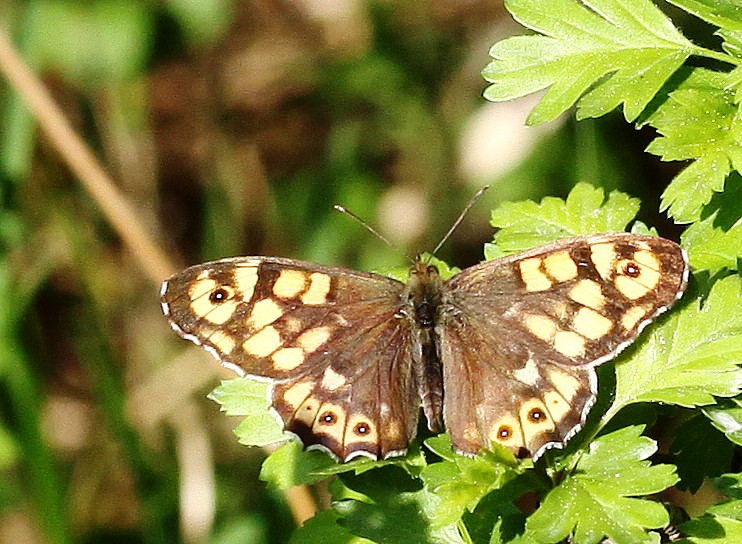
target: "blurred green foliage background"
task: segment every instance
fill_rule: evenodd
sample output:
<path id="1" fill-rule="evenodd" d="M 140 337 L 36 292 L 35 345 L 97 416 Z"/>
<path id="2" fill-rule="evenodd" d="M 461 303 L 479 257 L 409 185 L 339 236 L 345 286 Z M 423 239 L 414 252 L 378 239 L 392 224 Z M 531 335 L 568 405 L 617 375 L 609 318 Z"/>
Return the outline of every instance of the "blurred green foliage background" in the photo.
<path id="1" fill-rule="evenodd" d="M 483 243 L 491 237 L 487 213 L 499 201 L 565 194 L 579 180 L 642 197 L 643 219 L 673 237 L 655 213 L 659 193 L 674 172 L 641 151 L 652 136 L 625 125 L 619 115 L 578 123 L 566 118 L 540 128 L 522 126 L 532 101 L 490 105 L 480 96 L 485 84 L 480 76 L 490 44 L 519 29 L 496 0 L 332 0 L 5 0 L 0 6 L 0 28 L 44 82 L 76 129 L 105 165 L 138 213 L 139 221 L 179 266 L 230 255 L 268 254 L 373 270 L 405 263 L 403 255 L 379 242 L 348 218 L 331 210 L 335 202 L 350 208 L 410 254 L 432 248 L 473 193 L 486 182 L 493 186 L 439 255 L 458 267 L 480 261 Z M 43 135 L 19 96 L 0 78 L 0 525 L 0 542 L 286 542 L 307 498 L 284 497 L 268 489 L 257 478 L 263 452 L 238 446 L 230 430 L 234 424 L 204 397 L 224 374 L 209 357 L 175 337 L 161 314 L 157 288 Z M 322 505 L 326 495 L 320 487 L 308 496 Z"/>

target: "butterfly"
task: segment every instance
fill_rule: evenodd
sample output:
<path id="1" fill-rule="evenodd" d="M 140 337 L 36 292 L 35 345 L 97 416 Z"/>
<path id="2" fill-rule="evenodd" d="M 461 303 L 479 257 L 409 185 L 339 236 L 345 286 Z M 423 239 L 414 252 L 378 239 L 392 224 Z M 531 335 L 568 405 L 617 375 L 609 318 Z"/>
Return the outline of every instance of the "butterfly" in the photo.
<path id="1" fill-rule="evenodd" d="M 549 447 L 562 447 L 583 425 L 597 394 L 596 366 L 611 359 L 637 338 L 644 327 L 683 295 L 689 275 L 687 255 L 677 244 L 663 238 L 614 232 L 567 239 L 464 269 L 446 281 L 424 258 L 417 257 L 406 283 L 381 275 L 275 257 L 238 257 L 197 265 L 176 274 L 161 285 L 162 309 L 177 333 L 210 352 L 220 363 L 242 375 L 270 381 L 269 402 L 286 430 L 298 436 L 306 447 L 323 449 L 342 462 L 361 456 L 382 459 L 404 454 L 417 429 L 421 405 L 430 431 L 446 430 L 456 451 L 470 456 L 499 443 L 521 457 L 539 458 Z"/>

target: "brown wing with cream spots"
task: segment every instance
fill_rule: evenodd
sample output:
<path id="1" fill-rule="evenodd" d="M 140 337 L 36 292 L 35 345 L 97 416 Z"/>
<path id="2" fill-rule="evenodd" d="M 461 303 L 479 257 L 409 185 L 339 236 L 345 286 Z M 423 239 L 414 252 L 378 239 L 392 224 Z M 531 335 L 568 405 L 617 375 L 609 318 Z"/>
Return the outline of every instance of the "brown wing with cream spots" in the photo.
<path id="1" fill-rule="evenodd" d="M 298 435 L 306 446 L 322 447 L 343 461 L 361 455 L 376 458 L 404 453 L 416 429 L 419 407 L 416 378 L 413 372 L 409 323 L 398 316 L 403 284 L 383 276 L 277 258 L 245 257 L 203 264 L 188 269 L 163 283 L 162 306 L 175 330 L 185 338 L 205 348 L 226 366 L 241 374 L 272 380 L 271 398 L 273 407 L 288 430 Z"/>
<path id="2" fill-rule="evenodd" d="M 507 258 L 483 263 L 460 272 L 446 284 L 438 328 L 440 353 L 444 369 L 445 421 L 457 450 L 473 453 L 493 440 L 538 456 L 549 446 L 561 445 L 569 436 L 579 430 L 595 397 L 594 366 L 612 358 L 633 340 L 651 319 L 671 306 L 683 294 L 688 276 L 687 260 L 679 246 L 663 238 L 617 233 L 564 240 Z"/>

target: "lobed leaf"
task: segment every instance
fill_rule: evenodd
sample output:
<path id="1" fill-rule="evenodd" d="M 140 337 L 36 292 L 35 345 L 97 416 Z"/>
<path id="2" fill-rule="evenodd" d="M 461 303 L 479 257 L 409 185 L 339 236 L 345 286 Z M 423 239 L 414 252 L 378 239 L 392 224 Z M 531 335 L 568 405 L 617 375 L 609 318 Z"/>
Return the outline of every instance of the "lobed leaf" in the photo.
<path id="1" fill-rule="evenodd" d="M 638 402 L 659 402 L 689 407 L 713 404 L 716 396 L 729 398 L 742 392 L 742 369 L 738 366 L 742 361 L 742 314 L 739 310 L 742 297 L 742 277 L 731 276 L 716 282 L 702 308 L 699 300 L 693 300 L 660 324 L 655 324 L 631 357 L 616 366 L 616 391 L 611 413 L 627 405 Z"/>
<path id="2" fill-rule="evenodd" d="M 577 463 L 576 470 L 547 495 L 539 508 L 526 522 L 526 534 L 532 542 L 559 542 L 573 534 L 571 542 L 578 544 L 596 544 L 607 537 L 617 544 L 631 544 L 657 541 L 657 534 L 646 533 L 646 529 L 662 528 L 669 520 L 666 510 L 659 503 L 635 497 L 657 493 L 673 485 L 678 480 L 672 465 L 652 465 L 647 459 L 657 451 L 655 442 L 641 435 L 643 425 L 624 428 L 603 436 L 591 443 L 589 451 Z"/>
<path id="3" fill-rule="evenodd" d="M 500 228 L 486 251 L 486 257 L 491 258 L 521 251 L 562 238 L 605 232 L 623 231 L 636 215 L 640 205 L 639 200 L 617 191 L 611 192 L 606 199 L 603 189 L 594 187 L 586 183 L 577 183 L 565 200 L 553 197 L 546 197 L 539 203 L 529 201 L 504 203 L 493 211 L 490 220 L 492 226 Z"/>
<path id="4" fill-rule="evenodd" d="M 592 117 L 602 115 L 623 104 L 625 118 L 630 121 L 637 117 L 669 78 L 683 63 L 693 51 L 693 47 L 654 4 L 646 0 L 553 0 L 547 10 L 541 0 L 509 0 L 504 4 L 517 21 L 541 35 L 508 38 L 494 45 L 489 52 L 493 59 L 483 72 L 483 77 L 491 83 L 483 95 L 491 101 L 503 101 L 521 97 L 545 89 L 549 89 L 528 117 L 528 124 L 535 124 L 552 120 L 580 100 L 578 117 Z"/>

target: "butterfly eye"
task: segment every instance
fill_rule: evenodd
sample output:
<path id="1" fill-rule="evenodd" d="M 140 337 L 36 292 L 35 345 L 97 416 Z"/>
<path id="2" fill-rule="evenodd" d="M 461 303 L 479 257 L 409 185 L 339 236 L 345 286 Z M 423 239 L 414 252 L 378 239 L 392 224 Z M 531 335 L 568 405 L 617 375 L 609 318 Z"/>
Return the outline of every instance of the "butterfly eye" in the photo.
<path id="1" fill-rule="evenodd" d="M 625 275 L 635 278 L 640 275 L 640 268 L 635 262 L 631 261 L 624 265 L 623 271 Z"/>
<path id="2" fill-rule="evenodd" d="M 224 302 L 230 298 L 230 293 L 227 289 L 222 287 L 219 287 L 212 291 L 209 296 L 209 300 L 214 304 L 219 304 Z"/>

